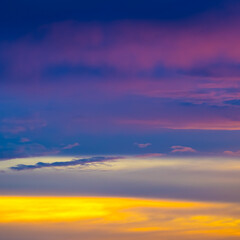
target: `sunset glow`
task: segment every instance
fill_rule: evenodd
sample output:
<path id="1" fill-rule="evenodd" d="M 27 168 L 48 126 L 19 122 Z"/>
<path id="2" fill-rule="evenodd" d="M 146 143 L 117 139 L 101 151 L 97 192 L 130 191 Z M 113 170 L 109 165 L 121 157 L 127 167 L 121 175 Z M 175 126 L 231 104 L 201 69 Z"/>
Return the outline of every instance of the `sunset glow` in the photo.
<path id="1" fill-rule="evenodd" d="M 6 224 L 10 227 L 18 225 L 23 229 L 17 229 L 16 234 L 20 234 L 26 227 L 32 227 L 37 230 L 42 228 L 48 231 L 49 227 L 53 228 L 60 232 L 77 232 L 81 237 L 81 232 L 90 231 L 105 231 L 117 236 L 124 234 L 130 235 L 132 240 L 138 237 L 138 233 L 144 233 L 148 232 L 153 240 L 166 235 L 166 233 L 171 233 L 166 239 L 173 239 L 178 236 L 182 239 L 191 235 L 191 240 L 199 237 L 219 239 L 224 236 L 233 237 L 240 236 L 240 217 L 239 212 L 240 206 L 236 204 L 201 202 L 178 201 L 172 200 L 163 200 L 102 197 L 13 197 L 0 197 L 1 210 L 0 229 Z M 93 237 L 90 239 L 97 239 L 97 237 Z"/>

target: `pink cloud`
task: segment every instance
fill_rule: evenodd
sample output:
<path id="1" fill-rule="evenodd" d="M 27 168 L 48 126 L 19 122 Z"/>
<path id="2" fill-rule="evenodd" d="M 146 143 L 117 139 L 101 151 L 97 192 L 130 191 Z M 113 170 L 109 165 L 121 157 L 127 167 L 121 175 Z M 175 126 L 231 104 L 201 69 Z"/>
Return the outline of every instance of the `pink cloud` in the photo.
<path id="1" fill-rule="evenodd" d="M 174 149 L 170 152 L 174 153 L 179 152 L 196 152 L 196 150 L 190 147 L 182 146 L 172 146 L 171 148 Z"/>
<path id="2" fill-rule="evenodd" d="M 233 156 L 239 157 L 240 155 L 240 150 L 236 151 L 235 152 L 233 151 L 224 151 L 224 154 L 228 155 Z"/>
<path id="3" fill-rule="evenodd" d="M 148 148 L 146 147 L 153 145 L 150 143 L 134 143 L 134 145 L 136 145 L 140 148 Z"/>
<path id="4" fill-rule="evenodd" d="M 154 130 L 163 128 L 174 129 L 184 129 L 191 130 L 195 129 L 202 130 L 240 130 L 240 121 L 235 120 L 227 119 L 216 114 L 215 118 L 207 116 L 204 120 L 199 118 L 199 119 L 190 118 L 188 119 L 183 118 L 181 119 L 174 119 L 172 115 L 167 121 L 165 118 L 147 119 L 121 119 L 115 121 L 117 121 L 119 125 L 128 126 L 132 128 L 146 130 Z"/>

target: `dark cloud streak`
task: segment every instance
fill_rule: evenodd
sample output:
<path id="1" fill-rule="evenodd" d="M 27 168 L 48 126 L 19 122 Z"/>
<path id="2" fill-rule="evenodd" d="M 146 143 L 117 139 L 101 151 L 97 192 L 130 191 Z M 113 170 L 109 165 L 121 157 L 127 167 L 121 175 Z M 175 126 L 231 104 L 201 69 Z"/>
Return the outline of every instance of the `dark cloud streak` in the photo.
<path id="1" fill-rule="evenodd" d="M 61 162 L 57 162 L 49 163 L 39 162 L 34 165 L 30 165 L 20 164 L 9 168 L 12 170 L 18 171 L 27 170 L 31 170 L 43 168 L 56 167 L 62 167 L 75 166 L 79 165 L 82 166 L 94 163 L 102 163 L 106 161 L 118 159 L 120 157 L 93 157 L 89 158 L 77 159 L 70 161 Z"/>

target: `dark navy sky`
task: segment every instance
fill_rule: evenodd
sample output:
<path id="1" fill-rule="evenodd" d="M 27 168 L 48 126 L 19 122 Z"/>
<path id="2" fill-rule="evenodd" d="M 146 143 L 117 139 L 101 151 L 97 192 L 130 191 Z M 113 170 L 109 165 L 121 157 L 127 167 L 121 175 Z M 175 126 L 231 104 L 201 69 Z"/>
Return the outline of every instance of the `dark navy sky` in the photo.
<path id="1" fill-rule="evenodd" d="M 233 0 L 200 0 L 193 1 L 191 0 L 143 0 L 139 1 L 135 0 L 125 0 L 119 1 L 105 0 L 101 1 L 97 0 L 82 1 L 70 0 L 53 0 L 49 1 L 45 0 L 35 0 L 37 1 L 25 0 L 20 1 L 14 0 L 1 0 L 0 17 L 1 35 L 7 38 L 14 36 L 18 36 L 33 31 L 40 26 L 49 23 L 70 20 L 83 21 L 87 22 L 92 21 L 100 21 L 102 22 L 118 20 L 151 20 L 164 22 L 179 21 L 195 17 L 201 14 L 212 10 L 222 12 L 222 14 L 226 14 L 226 8 L 230 5 L 235 4 L 239 1 Z"/>

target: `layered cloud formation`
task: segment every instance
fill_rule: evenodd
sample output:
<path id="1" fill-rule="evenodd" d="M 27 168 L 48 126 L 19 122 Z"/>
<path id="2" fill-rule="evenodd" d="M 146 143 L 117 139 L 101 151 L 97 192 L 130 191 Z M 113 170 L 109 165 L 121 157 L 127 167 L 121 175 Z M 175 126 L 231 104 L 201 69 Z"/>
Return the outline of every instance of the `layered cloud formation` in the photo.
<path id="1" fill-rule="evenodd" d="M 198 148 L 199 152 L 221 154 L 225 151 L 237 151 L 236 134 L 232 131 L 240 131 L 239 101 L 240 97 L 240 46 L 239 41 L 240 37 L 238 7 L 229 3 L 224 12 L 208 9 L 204 13 L 175 21 L 170 21 L 147 19 L 117 19 L 110 21 L 94 21 L 66 20 L 47 23 L 11 40 L 0 40 L 1 55 L 0 60 L 0 89 L 2 110 L 0 116 L 0 142 L 3 146 L 0 155 L 2 159 L 50 154 L 109 153 L 131 153 L 135 154 L 166 153 L 171 146 L 188 146 L 193 149 Z M 190 149 L 175 150 L 175 152 L 195 152 Z M 138 148 L 133 148 L 133 142 L 140 143 Z M 192 134 L 198 135 L 192 144 Z M 141 142 L 152 143 L 152 145 L 141 145 Z M 216 133 L 224 137 L 215 139 Z M 161 138 L 156 141 L 156 134 Z M 116 150 L 119 145 L 123 148 Z M 172 132 L 166 135 L 166 131 Z"/>

